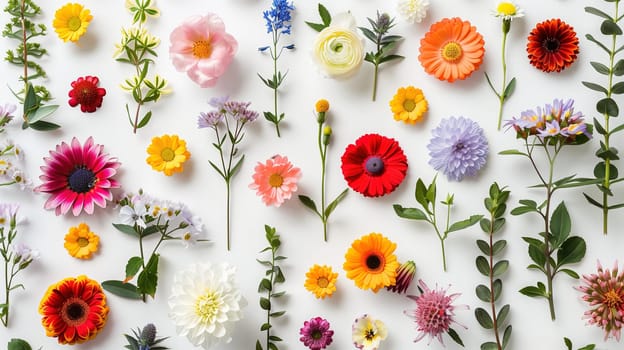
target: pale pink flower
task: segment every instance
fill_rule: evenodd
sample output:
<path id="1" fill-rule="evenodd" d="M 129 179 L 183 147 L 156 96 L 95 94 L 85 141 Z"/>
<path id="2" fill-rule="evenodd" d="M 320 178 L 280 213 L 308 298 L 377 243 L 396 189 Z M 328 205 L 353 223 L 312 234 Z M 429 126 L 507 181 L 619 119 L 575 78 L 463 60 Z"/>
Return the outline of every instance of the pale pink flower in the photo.
<path id="1" fill-rule="evenodd" d="M 268 206 L 271 205 L 278 207 L 286 200 L 291 198 L 292 194 L 297 190 L 297 183 L 301 175 L 301 170 L 290 163 L 287 157 L 279 155 L 275 155 L 264 163 L 258 162 L 254 170 L 255 170 L 253 177 L 254 182 L 249 185 L 250 188 L 256 190 L 256 194 L 262 197 L 263 202 Z"/>
<path id="2" fill-rule="evenodd" d="M 446 289 L 437 289 L 431 290 L 422 280 L 418 280 L 418 284 L 422 292 L 420 296 L 407 295 L 408 297 L 416 302 L 416 309 L 404 311 L 406 315 L 414 318 L 417 325 L 417 329 L 420 333 L 414 341 L 417 342 L 429 335 L 429 344 L 433 338 L 437 338 L 443 346 L 442 334 L 448 332 L 452 323 L 458 323 L 453 319 L 455 315 L 454 309 L 468 309 L 468 305 L 452 305 L 452 303 L 461 293 L 457 293 L 446 295 Z M 465 326 L 459 325 L 465 328 Z"/>
<path id="3" fill-rule="evenodd" d="M 616 260 L 613 270 L 604 269 L 598 260 L 597 266 L 598 270 L 596 274 L 583 275 L 583 281 L 585 285 L 574 288 L 584 293 L 582 299 L 588 303 L 591 308 L 584 313 L 584 318 L 588 319 L 588 324 L 602 328 L 605 332 L 605 340 L 610 337 L 615 337 L 617 341 L 620 341 L 621 335 L 621 331 L 624 321 L 624 273 L 618 270 L 618 264 Z"/>
<path id="4" fill-rule="evenodd" d="M 238 47 L 236 39 L 225 31 L 225 26 L 221 18 L 217 14 L 209 13 L 205 16 L 192 16 L 171 32 L 170 39 L 171 45 L 169 51 L 172 62 L 177 71 L 186 72 L 189 78 L 198 84 L 203 88 L 215 86 L 218 79 L 226 70 L 232 61 Z"/>

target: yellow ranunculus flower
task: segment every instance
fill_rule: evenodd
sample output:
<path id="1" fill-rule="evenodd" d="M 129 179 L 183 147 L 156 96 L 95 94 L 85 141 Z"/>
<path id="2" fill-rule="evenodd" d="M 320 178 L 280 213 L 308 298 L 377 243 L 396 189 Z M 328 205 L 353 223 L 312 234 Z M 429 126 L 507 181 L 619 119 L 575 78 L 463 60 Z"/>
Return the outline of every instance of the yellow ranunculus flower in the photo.
<path id="1" fill-rule="evenodd" d="M 358 71 L 363 61 L 364 55 L 364 49 L 361 37 L 356 32 L 355 20 L 351 14 L 346 13 L 337 16 L 333 19 L 331 24 L 320 32 L 316 38 L 313 47 L 313 56 L 314 60 L 325 76 L 333 78 L 346 78 L 351 76 Z"/>

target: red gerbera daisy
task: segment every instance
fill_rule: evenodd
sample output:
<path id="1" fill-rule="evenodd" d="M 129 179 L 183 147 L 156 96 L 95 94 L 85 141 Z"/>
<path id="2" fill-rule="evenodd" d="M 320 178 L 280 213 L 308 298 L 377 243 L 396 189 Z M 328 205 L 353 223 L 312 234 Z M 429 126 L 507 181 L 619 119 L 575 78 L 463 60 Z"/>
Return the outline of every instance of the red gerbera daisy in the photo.
<path id="1" fill-rule="evenodd" d="M 349 186 L 354 190 L 368 197 L 377 197 L 390 193 L 396 189 L 404 179 L 407 169 L 407 160 L 403 151 L 396 140 L 376 134 L 368 134 L 360 137 L 354 144 L 348 145 L 342 157 L 342 169 L 343 175 Z"/>
<path id="2" fill-rule="evenodd" d="M 71 146 L 64 142 L 56 146 L 56 150 L 49 152 L 51 156 L 44 158 L 45 165 L 41 167 L 43 174 L 39 177 L 44 183 L 35 189 L 36 191 L 50 193 L 50 197 L 45 204 L 45 209 L 56 209 L 56 215 L 65 214 L 71 209 L 74 216 L 79 215 L 83 210 L 89 214 L 93 214 L 94 204 L 104 208 L 107 200 L 112 200 L 110 189 L 120 187 L 119 183 L 112 178 L 121 164 L 117 160 L 102 152 L 103 146 L 95 143 L 90 136 L 82 147 L 76 138 L 72 139 Z"/>
<path id="3" fill-rule="evenodd" d="M 528 37 L 527 52 L 531 64 L 542 71 L 547 72 L 560 71 L 570 66 L 576 59 L 579 52 L 579 40 L 574 30 L 571 26 L 559 19 L 551 19 L 537 24 L 530 33 Z"/>
<path id="4" fill-rule="evenodd" d="M 42 316 L 42 323 L 48 336 L 57 338 L 60 344 L 73 344 L 85 342 L 94 338 L 105 325 L 109 309 L 106 302 L 106 297 L 100 285 L 95 281 L 82 275 L 75 278 L 66 278 L 50 286 L 40 302 L 39 312 Z"/>
<path id="5" fill-rule="evenodd" d="M 70 98 L 69 104 L 72 108 L 80 104 L 81 111 L 90 113 L 95 112 L 97 108 L 101 107 L 103 100 L 103 98 L 106 94 L 106 89 L 98 87 L 99 79 L 94 76 L 87 76 L 83 77 L 80 77 L 75 81 L 71 83 L 72 88 L 68 94 Z"/>

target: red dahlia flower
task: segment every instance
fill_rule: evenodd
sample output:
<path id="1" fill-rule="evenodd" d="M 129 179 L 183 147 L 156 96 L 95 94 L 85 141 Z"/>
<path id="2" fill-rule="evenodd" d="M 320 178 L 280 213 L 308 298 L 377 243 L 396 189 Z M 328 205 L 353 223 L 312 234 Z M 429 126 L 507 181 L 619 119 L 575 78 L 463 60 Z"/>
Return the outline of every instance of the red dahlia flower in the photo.
<path id="1" fill-rule="evenodd" d="M 69 92 L 69 104 L 72 108 L 80 104 L 81 111 L 87 113 L 95 112 L 97 108 L 101 107 L 103 100 L 103 98 L 106 94 L 106 89 L 98 87 L 99 79 L 94 76 L 86 76 L 84 77 L 80 77 L 75 81 L 71 83 L 72 88 Z"/>
<path id="2" fill-rule="evenodd" d="M 552 19 L 537 24 L 530 33 L 528 37 L 527 52 L 531 64 L 542 71 L 547 72 L 560 71 L 570 66 L 576 59 L 579 52 L 579 40 L 574 30 L 571 26 L 559 19 Z"/>

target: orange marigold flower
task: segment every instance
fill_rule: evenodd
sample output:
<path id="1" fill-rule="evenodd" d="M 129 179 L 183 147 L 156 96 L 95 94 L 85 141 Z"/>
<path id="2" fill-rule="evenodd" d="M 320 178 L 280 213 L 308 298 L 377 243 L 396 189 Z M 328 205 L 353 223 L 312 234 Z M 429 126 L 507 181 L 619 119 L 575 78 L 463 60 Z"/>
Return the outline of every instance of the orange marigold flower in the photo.
<path id="1" fill-rule="evenodd" d="M 347 272 L 347 277 L 355 282 L 356 286 L 362 289 L 370 289 L 375 292 L 384 287 L 396 285 L 396 275 L 399 264 L 393 252 L 397 245 L 379 233 L 371 233 L 354 241 L 345 255 L 346 260 L 342 267 Z"/>
<path id="2" fill-rule="evenodd" d="M 339 273 L 334 273 L 331 266 L 314 264 L 306 274 L 306 280 L 304 285 L 306 289 L 314 294 L 318 298 L 324 299 L 326 297 L 331 297 L 336 290 L 336 281 Z"/>
<path id="3" fill-rule="evenodd" d="M 528 37 L 527 50 L 529 60 L 533 66 L 545 72 L 558 72 L 570 66 L 576 59 L 579 52 L 579 40 L 574 30 L 571 26 L 559 19 L 551 19 L 537 24 L 530 33 Z"/>
<path id="4" fill-rule="evenodd" d="M 463 21 L 459 18 L 445 18 L 431 26 L 429 31 L 420 42 L 420 54 L 418 58 L 426 72 L 433 75 L 440 80 L 446 80 L 451 83 L 457 80 L 462 80 L 470 76 L 472 72 L 478 69 L 482 62 L 484 55 L 484 41 L 482 35 L 477 32 L 475 27 L 468 21 Z"/>

